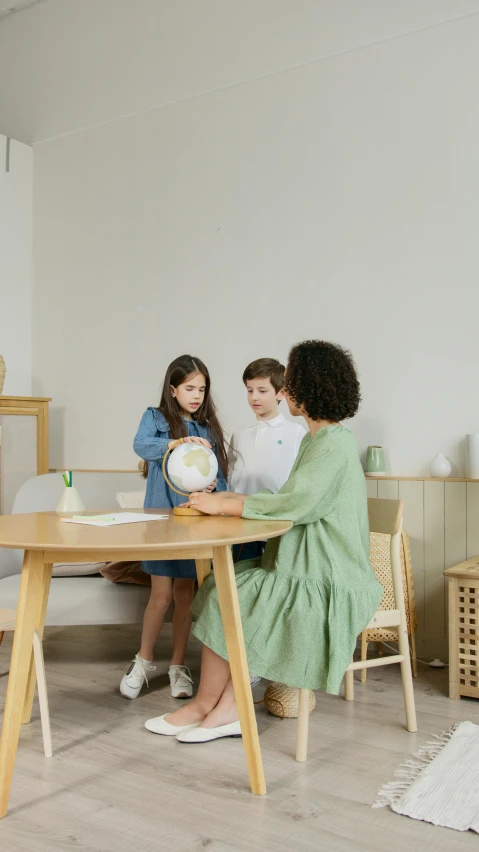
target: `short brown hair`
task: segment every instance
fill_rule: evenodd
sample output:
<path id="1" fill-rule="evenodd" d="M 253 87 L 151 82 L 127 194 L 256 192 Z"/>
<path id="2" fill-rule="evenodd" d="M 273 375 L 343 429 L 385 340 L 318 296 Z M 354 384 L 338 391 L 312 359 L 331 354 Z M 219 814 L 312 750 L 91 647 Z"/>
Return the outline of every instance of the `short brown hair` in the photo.
<path id="1" fill-rule="evenodd" d="M 277 359 L 265 358 L 260 358 L 250 363 L 245 369 L 243 375 L 243 382 L 245 385 L 248 380 L 259 378 L 269 378 L 274 389 L 278 393 L 283 389 L 284 383 L 285 367 Z"/>

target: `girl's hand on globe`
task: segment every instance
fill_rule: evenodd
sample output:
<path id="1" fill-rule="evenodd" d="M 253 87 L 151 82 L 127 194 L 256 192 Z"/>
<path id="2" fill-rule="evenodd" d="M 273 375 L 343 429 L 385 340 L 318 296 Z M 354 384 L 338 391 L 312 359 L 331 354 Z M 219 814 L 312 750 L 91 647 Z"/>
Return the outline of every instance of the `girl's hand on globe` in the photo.
<path id="1" fill-rule="evenodd" d="M 209 441 L 200 437 L 192 436 L 188 436 L 184 438 L 184 442 L 187 443 L 192 443 L 207 447 L 207 448 L 211 449 L 211 445 Z"/>
<path id="2" fill-rule="evenodd" d="M 208 487 L 204 489 L 204 492 L 209 493 L 213 493 L 211 492 L 215 491 L 217 483 L 217 482 L 216 478 Z"/>
<path id="3" fill-rule="evenodd" d="M 168 444 L 168 449 L 172 450 L 177 447 L 182 443 L 191 443 L 207 447 L 205 448 L 212 449 L 210 442 L 207 440 L 199 437 L 193 436 L 188 436 L 182 439 L 175 439 L 171 440 Z"/>

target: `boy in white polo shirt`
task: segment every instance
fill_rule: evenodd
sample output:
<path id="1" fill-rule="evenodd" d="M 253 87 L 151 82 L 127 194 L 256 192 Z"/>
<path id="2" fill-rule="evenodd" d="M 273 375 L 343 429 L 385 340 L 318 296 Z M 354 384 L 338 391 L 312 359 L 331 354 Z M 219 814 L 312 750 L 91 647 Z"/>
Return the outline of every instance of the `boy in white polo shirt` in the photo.
<path id="1" fill-rule="evenodd" d="M 229 481 L 229 490 L 248 495 L 253 494 L 265 488 L 276 493 L 288 478 L 306 430 L 302 425 L 287 420 L 279 411 L 279 404 L 283 397 L 285 367 L 276 359 L 262 358 L 249 363 L 243 374 L 243 381 L 246 387 L 248 402 L 256 417 L 255 422 L 249 426 L 235 430 L 232 441 L 236 456 Z M 263 542 L 255 542 L 248 544 L 234 546 L 233 553 L 235 561 L 261 556 L 263 549 Z"/>

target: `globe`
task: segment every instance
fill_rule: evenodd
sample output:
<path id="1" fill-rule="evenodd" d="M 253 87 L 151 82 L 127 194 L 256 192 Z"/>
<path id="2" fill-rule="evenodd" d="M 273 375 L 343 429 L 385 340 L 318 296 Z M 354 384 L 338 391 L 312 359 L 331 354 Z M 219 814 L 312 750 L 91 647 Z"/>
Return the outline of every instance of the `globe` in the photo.
<path id="1" fill-rule="evenodd" d="M 218 463 L 215 455 L 210 448 L 191 443 L 183 443 L 174 449 L 168 458 L 167 467 L 168 476 L 174 486 L 180 490 L 189 494 L 195 491 L 201 491 L 208 487 L 216 478 L 218 470 Z"/>

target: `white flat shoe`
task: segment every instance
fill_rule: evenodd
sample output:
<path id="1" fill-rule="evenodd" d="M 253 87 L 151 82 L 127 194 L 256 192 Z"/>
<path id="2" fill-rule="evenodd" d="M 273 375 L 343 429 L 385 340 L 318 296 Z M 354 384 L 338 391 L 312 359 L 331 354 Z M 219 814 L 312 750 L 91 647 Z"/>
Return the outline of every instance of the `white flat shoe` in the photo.
<path id="1" fill-rule="evenodd" d="M 176 726 L 169 723 L 165 720 L 165 716 L 169 714 L 164 714 L 164 715 L 150 719 L 145 722 L 145 728 L 154 733 L 169 736 L 175 736 L 181 733 L 197 727 L 200 723 L 195 723 L 184 726 Z"/>
<path id="2" fill-rule="evenodd" d="M 184 729 L 184 731 L 176 736 L 177 741 L 185 743 L 202 743 L 221 738 L 236 738 L 242 736 L 239 720 L 216 728 L 205 728 L 197 726 L 191 726 L 189 730 Z"/>

